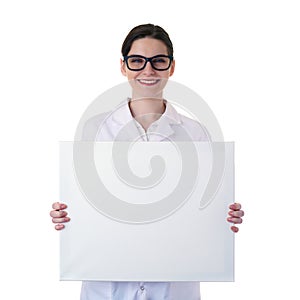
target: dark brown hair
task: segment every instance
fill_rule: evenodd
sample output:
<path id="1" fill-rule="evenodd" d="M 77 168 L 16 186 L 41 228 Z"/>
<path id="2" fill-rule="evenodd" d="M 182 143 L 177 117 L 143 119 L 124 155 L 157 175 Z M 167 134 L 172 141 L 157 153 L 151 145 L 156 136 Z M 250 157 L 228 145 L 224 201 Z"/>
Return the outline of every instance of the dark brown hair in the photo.
<path id="1" fill-rule="evenodd" d="M 129 32 L 123 43 L 121 51 L 123 56 L 127 56 L 131 48 L 132 44 L 135 40 L 143 38 L 148 37 L 160 40 L 165 44 L 167 48 L 168 54 L 169 55 L 173 56 L 173 45 L 167 32 L 161 27 L 157 25 L 149 24 L 143 24 L 135 27 Z"/>

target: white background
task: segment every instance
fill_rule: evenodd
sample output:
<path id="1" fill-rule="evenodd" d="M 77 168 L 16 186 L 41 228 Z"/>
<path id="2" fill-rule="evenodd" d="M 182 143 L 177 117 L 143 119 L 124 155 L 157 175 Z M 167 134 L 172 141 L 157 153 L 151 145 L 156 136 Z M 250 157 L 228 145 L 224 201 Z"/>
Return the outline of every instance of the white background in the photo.
<path id="1" fill-rule="evenodd" d="M 239 1 L 172 1 L 49 1 L 0 1 L 0 36 L 1 158 L 0 164 L 1 180 L 1 282 L 0 299 L 79 299 L 80 282 L 58 282 L 58 233 L 54 231 L 49 215 L 51 203 L 58 200 L 58 140 L 72 140 L 77 123 L 88 104 L 106 89 L 124 81 L 119 71 L 120 47 L 127 33 L 135 25 L 149 22 L 161 25 L 169 32 L 175 46 L 176 72 L 173 79 L 186 85 L 201 95 L 215 113 L 222 127 L 226 141 L 236 141 L 236 199 L 242 203 L 247 214 L 236 238 L 236 283 L 202 283 L 202 299 L 299 299 L 298 281 L 299 259 L 299 164 L 299 141 L 300 59 L 299 29 L 300 23 L 298 1 L 269 1 L 265 0 Z"/>

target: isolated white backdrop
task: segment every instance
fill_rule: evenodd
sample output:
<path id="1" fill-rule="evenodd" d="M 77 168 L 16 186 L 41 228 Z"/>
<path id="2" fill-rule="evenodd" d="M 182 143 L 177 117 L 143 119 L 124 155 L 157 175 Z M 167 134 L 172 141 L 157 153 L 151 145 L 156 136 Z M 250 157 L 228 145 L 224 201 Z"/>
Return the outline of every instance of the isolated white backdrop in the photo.
<path id="1" fill-rule="evenodd" d="M 299 5 L 297 0 L 275 1 L 259 0 L 249 1 L 190 1 L 179 2 L 154 0 L 150 2 L 132 1 L 69 1 L 0 1 L 0 19 L 1 45 L 0 49 L 1 149 L 0 171 L 1 175 L 1 246 L 0 251 L 1 299 L 79 299 L 80 282 L 58 282 L 58 233 L 54 231 L 49 215 L 51 203 L 58 200 L 58 141 L 73 139 L 77 123 L 88 104 L 104 91 L 125 80 L 119 73 L 119 63 L 121 43 L 128 32 L 135 25 L 149 22 L 161 25 L 169 32 L 175 46 L 176 70 L 173 79 L 191 88 L 207 101 L 215 113 L 223 129 L 225 140 L 236 142 L 236 199 L 242 203 L 247 214 L 236 238 L 236 283 L 201 283 L 202 299 L 299 299 L 297 272 L 299 268 L 299 176 L 299 118 L 300 82 Z"/>

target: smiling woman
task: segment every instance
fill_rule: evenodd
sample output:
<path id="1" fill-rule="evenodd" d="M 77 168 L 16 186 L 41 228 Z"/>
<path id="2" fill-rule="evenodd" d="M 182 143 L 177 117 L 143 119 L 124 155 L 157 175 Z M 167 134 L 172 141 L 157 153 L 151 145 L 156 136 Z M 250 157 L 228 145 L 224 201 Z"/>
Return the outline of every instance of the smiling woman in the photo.
<path id="1" fill-rule="evenodd" d="M 122 132 L 122 141 L 182 141 L 187 136 L 182 133 L 189 132 L 189 137 L 194 141 L 209 141 L 209 136 L 201 124 L 178 113 L 170 103 L 163 98 L 163 90 L 168 81 L 169 77 L 173 75 L 175 68 L 175 61 L 173 57 L 173 46 L 168 34 L 163 28 L 150 24 L 136 26 L 130 31 L 123 44 L 122 49 L 123 59 L 119 60 L 122 74 L 127 77 L 132 89 L 131 98 L 124 101 L 116 110 L 92 119 L 87 122 L 84 131 L 83 140 L 104 141 L 116 141 Z M 82 287 L 81 300 L 91 299 L 114 300 L 124 299 L 133 300 L 141 299 L 200 300 L 199 282 L 110 282 L 104 281 L 94 282 L 84 281 Z M 60 203 L 55 203 L 50 214 L 56 224 L 56 230 L 64 229 L 63 223 L 70 221 L 65 210 L 67 205 Z M 241 223 L 243 214 L 240 204 L 232 204 L 230 208 L 228 221 L 232 223 Z M 232 231 L 236 232 L 238 228 L 232 225 Z"/>

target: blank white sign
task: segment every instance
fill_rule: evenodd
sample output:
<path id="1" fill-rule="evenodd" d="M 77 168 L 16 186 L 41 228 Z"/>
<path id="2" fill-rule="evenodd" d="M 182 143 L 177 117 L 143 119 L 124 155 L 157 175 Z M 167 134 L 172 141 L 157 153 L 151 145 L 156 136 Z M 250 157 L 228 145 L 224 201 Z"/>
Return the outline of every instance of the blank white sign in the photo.
<path id="1" fill-rule="evenodd" d="M 98 142 L 94 144 L 87 142 L 60 142 L 60 201 L 68 205 L 68 212 L 71 220 L 60 234 L 60 280 L 134 281 L 234 281 L 234 235 L 230 229 L 230 224 L 226 221 L 229 204 L 234 203 L 234 143 L 182 142 L 177 143 L 161 142 L 143 142 L 132 144 L 125 142 Z M 159 158 L 156 162 L 151 160 L 156 154 Z M 130 151 L 124 157 L 124 151 L 127 147 Z M 122 165 L 121 160 L 126 160 L 129 165 Z M 209 183 L 211 191 L 207 197 Z M 222 150 L 225 158 L 219 155 Z M 94 167 L 93 172 L 89 169 Z"/>

